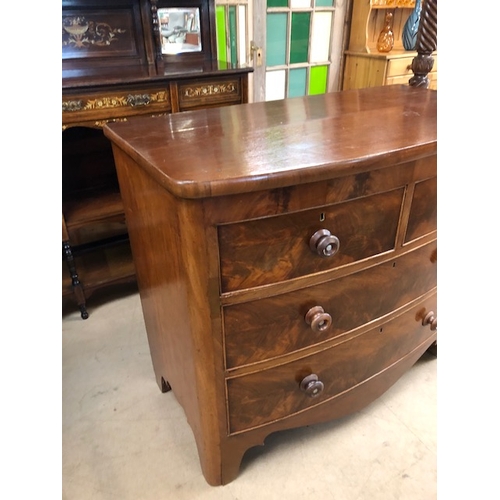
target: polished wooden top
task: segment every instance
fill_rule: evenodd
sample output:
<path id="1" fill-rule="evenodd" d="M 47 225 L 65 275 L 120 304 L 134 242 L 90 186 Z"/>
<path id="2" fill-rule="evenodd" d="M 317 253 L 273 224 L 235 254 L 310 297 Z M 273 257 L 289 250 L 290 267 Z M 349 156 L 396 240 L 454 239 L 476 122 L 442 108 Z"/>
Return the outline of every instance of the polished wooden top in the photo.
<path id="1" fill-rule="evenodd" d="M 185 198 L 208 197 L 270 189 L 318 181 L 413 160 L 437 153 L 437 92 L 430 90 L 405 86 L 384 86 L 289 99 L 186 112 L 159 117 L 143 117 L 125 122 L 108 124 L 104 128 L 105 135 L 128 154 L 154 178 L 174 195 Z"/>

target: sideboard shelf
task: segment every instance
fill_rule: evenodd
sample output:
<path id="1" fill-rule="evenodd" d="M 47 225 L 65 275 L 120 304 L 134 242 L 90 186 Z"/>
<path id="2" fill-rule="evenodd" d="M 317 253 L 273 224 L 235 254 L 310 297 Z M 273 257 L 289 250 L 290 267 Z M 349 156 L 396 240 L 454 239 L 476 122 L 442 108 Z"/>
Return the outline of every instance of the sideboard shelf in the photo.
<path id="1" fill-rule="evenodd" d="M 63 203 L 63 211 L 65 214 L 66 224 L 69 229 L 80 228 L 102 221 L 106 221 L 115 217 L 119 217 L 123 216 L 123 203 L 119 191 L 110 191 L 102 191 L 82 193 L 79 197 L 65 203 Z"/>
<path id="2" fill-rule="evenodd" d="M 62 0 L 63 37 L 62 42 L 62 193 L 63 297 L 74 297 L 84 319 L 88 317 L 86 301 L 95 290 L 108 285 L 136 281 L 123 206 L 110 142 L 104 135 L 102 129 L 106 123 L 132 121 L 142 116 L 155 116 L 248 102 L 248 74 L 253 68 L 217 62 L 215 43 L 215 0 L 179 0 L 175 6 L 190 12 L 196 9 L 200 11 L 200 51 L 190 53 L 166 54 L 161 51 L 162 35 L 154 29 L 158 24 L 158 11 L 172 6 L 165 0 L 103 0 L 98 3 L 88 0 Z M 99 38 L 104 33 L 114 33 L 107 43 Z M 99 31 L 96 26 L 105 26 Z"/>

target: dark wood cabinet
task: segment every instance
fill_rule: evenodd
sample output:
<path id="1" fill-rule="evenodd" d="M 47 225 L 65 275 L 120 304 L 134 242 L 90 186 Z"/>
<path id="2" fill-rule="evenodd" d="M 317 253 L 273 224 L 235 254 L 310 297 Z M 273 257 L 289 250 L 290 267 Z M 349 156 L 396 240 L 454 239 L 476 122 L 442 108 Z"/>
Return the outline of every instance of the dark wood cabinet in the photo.
<path id="1" fill-rule="evenodd" d="M 219 63 L 216 58 L 215 43 L 215 16 L 213 0 L 180 0 L 172 3 L 161 0 L 62 0 L 62 175 L 63 273 L 62 288 L 63 296 L 74 296 L 84 318 L 88 317 L 85 300 L 94 290 L 107 285 L 135 280 L 135 269 L 131 256 L 125 217 L 110 143 L 101 130 L 105 123 L 117 121 L 131 121 L 141 116 L 152 116 L 245 103 L 248 99 L 248 74 L 252 68 Z M 170 45 L 181 52 L 166 49 L 168 31 L 159 25 L 176 13 L 175 28 L 184 36 L 175 38 Z M 191 24 L 184 29 L 177 26 L 184 19 Z M 181 37 L 185 43 L 177 42 Z"/>
<path id="2" fill-rule="evenodd" d="M 191 113 L 188 129 L 182 115 L 106 125 L 104 132 L 111 140 L 123 197 L 154 370 L 159 388 L 173 391 L 194 432 L 204 476 L 211 485 L 225 484 L 236 478 L 244 451 L 262 443 L 271 432 L 340 418 L 363 408 L 388 390 L 437 339 L 437 254 L 436 189 L 437 168 L 436 91 L 406 86 L 377 87 Z"/>

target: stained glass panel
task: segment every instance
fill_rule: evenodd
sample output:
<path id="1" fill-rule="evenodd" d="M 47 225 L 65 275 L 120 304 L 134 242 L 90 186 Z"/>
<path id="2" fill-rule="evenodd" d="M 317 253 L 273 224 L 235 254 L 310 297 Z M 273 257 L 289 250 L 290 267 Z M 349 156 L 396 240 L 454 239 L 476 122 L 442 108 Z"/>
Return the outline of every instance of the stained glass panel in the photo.
<path id="1" fill-rule="evenodd" d="M 290 64 L 304 62 L 308 62 L 309 46 L 310 18 L 310 12 L 293 12 L 292 15 L 291 31 L 290 54 Z"/>
<path id="2" fill-rule="evenodd" d="M 223 62 L 227 62 L 226 39 L 225 7 L 226 6 L 216 6 L 216 30 L 217 48 L 218 60 Z"/>
<path id="3" fill-rule="evenodd" d="M 287 7 L 288 5 L 288 0 L 267 0 L 267 6 L 268 8 L 279 7 Z"/>
<path id="4" fill-rule="evenodd" d="M 266 101 L 274 100 L 285 99 L 285 81 L 286 75 L 285 70 L 280 70 L 278 71 L 270 71 L 266 72 Z"/>
<path id="5" fill-rule="evenodd" d="M 332 12 L 316 12 L 313 14 L 312 25 L 310 57 L 310 63 L 328 61 L 330 48 L 330 38 L 332 19 Z"/>
<path id="6" fill-rule="evenodd" d="M 267 55 L 267 66 L 285 65 L 286 61 L 287 22 L 287 13 L 268 13 L 267 16 L 266 31 Z"/>
<path id="7" fill-rule="evenodd" d="M 310 72 L 309 95 L 321 94 L 326 92 L 327 88 L 327 80 L 328 66 L 324 65 L 318 66 L 311 67 Z"/>
<path id="8" fill-rule="evenodd" d="M 290 69 L 289 73 L 288 92 L 287 97 L 294 97 L 303 96 L 306 94 L 307 72 L 306 68 L 299 68 L 295 69 Z"/>

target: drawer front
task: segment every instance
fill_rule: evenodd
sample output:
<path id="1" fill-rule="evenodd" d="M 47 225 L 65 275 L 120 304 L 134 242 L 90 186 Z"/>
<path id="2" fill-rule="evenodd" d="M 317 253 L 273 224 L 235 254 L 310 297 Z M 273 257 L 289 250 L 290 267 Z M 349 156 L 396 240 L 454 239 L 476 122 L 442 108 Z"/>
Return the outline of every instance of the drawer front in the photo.
<path id="1" fill-rule="evenodd" d="M 414 56 L 410 57 L 400 58 L 394 59 L 390 59 L 388 62 L 387 73 L 387 77 L 404 76 L 408 75 L 412 77 L 413 73 L 411 67 Z"/>
<path id="2" fill-rule="evenodd" d="M 405 238 L 405 242 L 413 240 L 437 230 L 437 176 L 420 182 L 416 183 L 411 204 L 411 209 Z"/>
<path id="3" fill-rule="evenodd" d="M 401 76 L 386 78 L 386 85 L 407 85 L 410 79 L 413 75 L 413 72 L 408 75 Z M 437 73 L 432 72 L 427 75 L 429 80 L 429 88 L 434 89 L 434 91 L 437 87 Z M 436 85 L 434 87 L 433 81 Z"/>
<path id="4" fill-rule="evenodd" d="M 221 275 L 221 290 L 225 292 L 278 282 L 342 266 L 393 249 L 394 247 L 404 189 L 402 188 L 332 205 L 295 213 L 232 224 L 218 226 Z M 340 249 L 330 257 L 321 256 L 318 252 L 325 239 L 317 239 L 318 232 L 326 230 L 331 234 L 327 238 L 334 237 L 338 239 Z M 318 250 L 311 248 L 311 239 L 314 235 Z"/>
<path id="5" fill-rule="evenodd" d="M 413 71 L 412 73 L 411 67 L 414 57 L 413 55 L 412 57 L 392 59 L 390 59 L 388 63 L 387 72 L 386 77 L 413 76 Z M 433 56 L 434 61 L 432 69 L 432 72 L 437 73 L 437 56 Z"/>
<path id="6" fill-rule="evenodd" d="M 63 124 L 93 120 L 110 120 L 114 118 L 118 118 L 144 114 L 167 112 L 171 110 L 171 104 L 169 91 L 163 88 L 145 89 L 117 91 L 89 94 L 85 94 L 69 96 L 63 96 L 62 104 Z"/>
<path id="7" fill-rule="evenodd" d="M 228 369 L 277 357 L 336 337 L 387 314 L 430 291 L 436 286 L 436 265 L 434 257 L 437 244 L 433 242 L 402 256 L 356 273 L 308 288 L 260 300 L 223 307 L 226 363 Z"/>
<path id="8" fill-rule="evenodd" d="M 179 84 L 179 107 L 181 111 L 201 107 L 218 106 L 226 104 L 233 104 L 242 102 L 242 91 L 240 79 L 235 78 L 228 80 L 217 80 L 209 81 L 191 82 L 184 84 Z"/>
<path id="9" fill-rule="evenodd" d="M 414 75 L 411 67 L 414 57 L 391 59 L 388 61 L 385 85 L 408 84 L 409 79 Z M 437 56 L 433 56 L 434 60 L 432 71 L 427 75 L 431 83 L 430 88 L 437 88 Z M 434 83 L 436 84 L 435 86 L 431 85 Z"/>
<path id="10" fill-rule="evenodd" d="M 428 339 L 431 345 L 434 333 L 429 325 L 422 325 L 423 319 L 431 310 L 437 318 L 436 300 L 434 296 L 389 322 L 353 339 L 318 353 L 290 363 L 251 374 L 227 380 L 227 389 L 229 416 L 229 432 L 234 433 L 250 429 L 294 414 L 313 407 L 357 385 L 380 372 L 403 357 Z M 316 397 L 308 396 L 300 387 L 301 381 L 312 374 L 316 375 L 325 387 Z"/>

